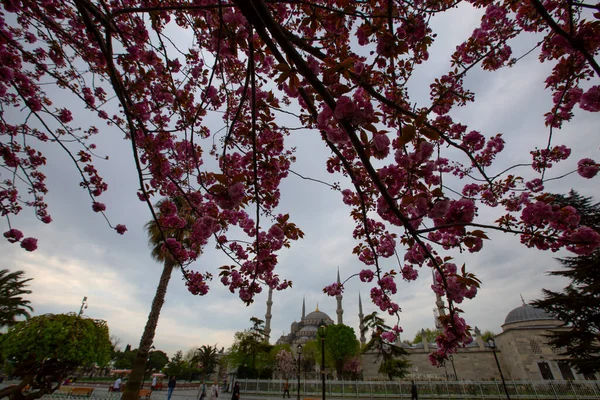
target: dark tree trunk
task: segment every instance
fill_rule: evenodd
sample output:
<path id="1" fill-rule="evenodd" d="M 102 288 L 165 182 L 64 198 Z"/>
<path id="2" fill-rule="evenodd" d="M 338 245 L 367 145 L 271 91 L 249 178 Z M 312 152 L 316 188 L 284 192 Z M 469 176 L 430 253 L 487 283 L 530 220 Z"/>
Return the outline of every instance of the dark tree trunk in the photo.
<path id="1" fill-rule="evenodd" d="M 139 393 L 144 375 L 148 356 L 154 338 L 159 316 L 164 302 L 167 289 L 174 265 L 170 260 L 165 261 L 163 269 L 157 289 L 143 334 L 140 343 L 136 357 L 134 360 L 131 372 L 121 400 L 139 400 Z"/>

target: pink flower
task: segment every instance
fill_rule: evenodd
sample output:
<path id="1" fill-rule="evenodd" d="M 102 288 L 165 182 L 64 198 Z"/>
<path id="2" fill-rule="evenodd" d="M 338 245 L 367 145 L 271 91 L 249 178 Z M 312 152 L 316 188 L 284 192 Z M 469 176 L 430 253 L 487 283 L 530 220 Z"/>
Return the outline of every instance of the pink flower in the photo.
<path id="1" fill-rule="evenodd" d="M 127 230 L 126 226 L 121 224 L 118 224 L 115 228 L 118 234 L 123 235 Z"/>
<path id="2" fill-rule="evenodd" d="M 395 342 L 397 335 L 395 332 L 392 331 L 382 332 L 381 337 L 382 339 L 390 343 L 391 343 Z"/>
<path id="3" fill-rule="evenodd" d="M 59 120 L 64 123 L 67 123 L 73 120 L 72 114 L 70 110 L 64 108 L 62 109 L 61 109 L 58 115 Z"/>
<path id="4" fill-rule="evenodd" d="M 269 234 L 274 238 L 278 240 L 283 240 L 285 236 L 283 229 L 278 225 L 273 225 L 269 230 Z"/>
<path id="5" fill-rule="evenodd" d="M 10 230 L 4 233 L 4 237 L 8 239 L 9 242 L 14 243 L 19 241 L 24 236 L 22 232 L 20 230 L 14 229 L 10 229 Z"/>
<path id="6" fill-rule="evenodd" d="M 106 210 L 106 208 L 105 204 L 96 202 L 93 202 L 92 207 L 93 211 L 96 212 L 101 212 Z"/>
<path id="7" fill-rule="evenodd" d="M 22 248 L 30 252 L 31 252 L 37 249 L 37 239 L 30 237 L 29 237 L 22 240 L 21 245 Z"/>
<path id="8" fill-rule="evenodd" d="M 352 99 L 346 96 L 341 96 L 337 101 L 335 110 L 334 115 L 338 120 L 345 119 L 351 119 L 356 109 L 356 107 Z"/>
<path id="9" fill-rule="evenodd" d="M 595 177 L 600 169 L 599 165 L 593 160 L 588 158 L 583 158 L 578 163 L 578 171 L 579 175 L 585 178 L 589 179 Z"/>
<path id="10" fill-rule="evenodd" d="M 368 269 L 364 269 L 359 273 L 359 277 L 362 282 L 370 282 L 372 281 L 374 276 L 374 272 L 373 271 Z"/>
<path id="11" fill-rule="evenodd" d="M 458 200 L 451 203 L 449 207 L 448 211 L 446 215 L 446 224 L 459 223 L 469 223 L 473 221 L 476 212 L 475 203 L 471 200 L 463 198 Z"/>
<path id="12" fill-rule="evenodd" d="M 386 154 L 389 150 L 390 141 L 389 137 L 385 134 L 378 134 L 373 136 L 373 143 L 375 147 L 378 151 Z"/>
<path id="13" fill-rule="evenodd" d="M 567 249 L 579 255 L 588 255 L 596 249 L 600 247 L 600 235 L 594 230 L 586 226 L 582 226 L 577 230 L 572 233 L 568 236 L 568 241 L 575 243 L 567 247 Z"/>
<path id="14" fill-rule="evenodd" d="M 211 277 L 208 273 L 206 277 L 204 275 L 194 271 L 187 273 L 187 280 L 186 285 L 189 292 L 193 294 L 202 296 L 207 294 L 209 290 L 209 286 L 206 283 L 206 279 Z"/>
<path id="15" fill-rule="evenodd" d="M 325 287 L 322 291 L 330 296 L 335 296 L 340 295 L 343 291 L 343 285 L 342 285 L 338 283 L 334 283 Z"/>
<path id="16" fill-rule="evenodd" d="M 472 131 L 465 135 L 463 141 L 464 145 L 475 150 L 475 151 L 480 150 L 484 147 L 485 142 L 485 138 L 479 132 L 475 131 Z"/>
<path id="17" fill-rule="evenodd" d="M 592 112 L 596 112 L 600 111 L 600 86 L 598 85 L 592 87 L 585 93 L 581 96 L 580 101 L 580 107 L 585 110 Z"/>

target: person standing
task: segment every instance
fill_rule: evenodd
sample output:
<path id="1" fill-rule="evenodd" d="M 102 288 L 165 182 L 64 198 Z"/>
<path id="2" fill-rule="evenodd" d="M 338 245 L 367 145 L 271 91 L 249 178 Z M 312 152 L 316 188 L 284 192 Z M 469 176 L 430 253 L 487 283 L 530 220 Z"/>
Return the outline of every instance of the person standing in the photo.
<path id="1" fill-rule="evenodd" d="M 151 391 L 154 391 L 156 389 L 157 379 L 156 375 L 154 375 L 152 380 L 151 387 Z"/>
<path id="2" fill-rule="evenodd" d="M 176 387 L 176 376 L 172 376 L 169 378 L 168 385 L 168 391 L 167 400 L 170 400 L 175 387 Z"/>
<path id="3" fill-rule="evenodd" d="M 284 384 L 283 398 L 285 398 L 285 394 L 287 393 L 288 394 L 288 398 L 290 398 L 289 386 L 289 382 L 286 378 L 286 380 Z"/>
<path id="4" fill-rule="evenodd" d="M 240 398 L 240 391 L 239 382 L 236 381 L 233 387 L 232 396 L 231 400 L 239 400 Z"/>
<path id="5" fill-rule="evenodd" d="M 219 394 L 219 387 L 218 382 L 216 379 L 211 387 L 211 394 L 209 400 L 214 400 L 218 398 Z"/>
<path id="6" fill-rule="evenodd" d="M 205 381 L 203 381 L 200 386 L 199 389 L 199 394 L 198 399 L 200 400 L 204 400 L 206 396 L 206 385 Z"/>
<path id="7" fill-rule="evenodd" d="M 418 400 L 418 391 L 417 386 L 414 380 L 412 380 L 411 389 L 411 400 Z"/>

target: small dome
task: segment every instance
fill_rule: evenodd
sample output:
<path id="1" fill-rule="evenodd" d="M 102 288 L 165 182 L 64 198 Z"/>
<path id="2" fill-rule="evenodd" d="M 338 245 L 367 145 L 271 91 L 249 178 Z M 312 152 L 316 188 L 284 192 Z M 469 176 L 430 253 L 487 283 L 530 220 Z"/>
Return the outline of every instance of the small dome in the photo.
<path id="1" fill-rule="evenodd" d="M 304 327 L 298 331 L 297 335 L 302 336 L 316 336 L 317 328 L 317 327 L 308 325 Z"/>
<path id="2" fill-rule="evenodd" d="M 520 322 L 530 321 L 545 320 L 556 320 L 550 315 L 542 310 L 529 305 L 523 305 L 516 308 L 509 312 L 505 319 L 504 324 L 510 324 Z"/>

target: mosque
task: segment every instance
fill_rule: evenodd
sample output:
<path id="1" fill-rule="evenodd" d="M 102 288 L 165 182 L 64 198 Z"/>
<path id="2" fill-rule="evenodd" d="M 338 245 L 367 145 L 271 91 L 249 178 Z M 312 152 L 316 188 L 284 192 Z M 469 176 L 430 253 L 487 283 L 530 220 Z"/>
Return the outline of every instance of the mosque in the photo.
<path id="1" fill-rule="evenodd" d="M 521 381 L 560 380 L 593 380 L 600 379 L 597 375 L 581 375 L 569 366 L 565 356 L 559 355 L 562 351 L 547 344 L 547 335 L 553 331 L 568 330 L 562 323 L 541 310 L 528 305 L 522 299 L 522 305 L 512 310 L 508 313 L 502 326 L 502 332 L 496 335 L 490 343 L 484 341 L 478 328 L 474 328 L 474 341 L 469 345 L 460 349 L 441 367 L 432 366 L 427 355 L 436 348 L 436 344 L 425 341 L 414 345 L 398 342 L 408 353 L 407 359 L 411 362 L 411 379 L 456 380 L 501 380 L 500 369 L 506 380 Z M 323 322 L 328 325 L 335 323 L 328 315 L 318 309 L 307 314 L 303 299 L 301 319 L 291 324 L 289 333 L 278 338 L 275 344 L 290 344 L 294 350 L 298 344 L 303 344 L 316 338 L 319 325 Z M 366 353 L 362 355 L 363 380 L 385 380 L 388 378 L 378 373 L 379 363 L 376 353 Z M 265 332 L 270 339 L 272 291 L 269 291 L 265 327 Z M 337 308 L 337 324 L 343 324 L 342 294 L 336 296 Z M 362 303 L 359 295 L 359 332 L 363 331 L 363 320 Z M 364 345 L 367 339 L 362 334 L 359 341 Z M 438 297 L 438 310 L 443 304 Z"/>

